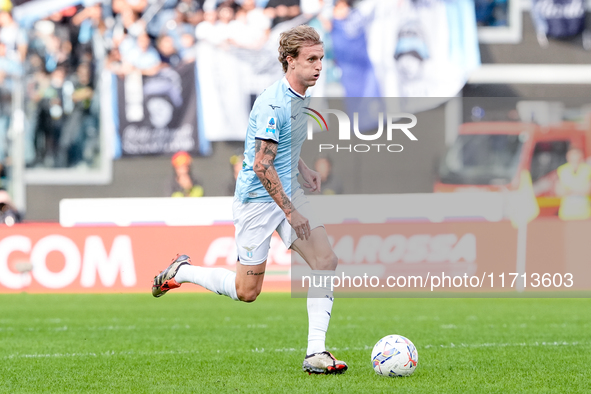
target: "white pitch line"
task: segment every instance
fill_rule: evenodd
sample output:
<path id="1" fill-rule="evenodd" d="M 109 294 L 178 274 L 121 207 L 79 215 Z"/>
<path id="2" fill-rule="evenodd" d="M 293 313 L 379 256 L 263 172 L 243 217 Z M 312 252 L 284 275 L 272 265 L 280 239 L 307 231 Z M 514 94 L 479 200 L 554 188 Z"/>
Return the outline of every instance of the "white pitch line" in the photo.
<path id="1" fill-rule="evenodd" d="M 124 351 L 120 352 L 112 351 L 97 352 L 75 353 L 64 353 L 42 354 L 12 354 L 1 358 L 3 359 L 30 358 L 55 358 L 78 357 L 98 357 L 102 356 L 105 357 L 125 355 L 140 355 L 145 356 L 167 354 L 189 354 L 200 353 L 196 350 L 186 351 L 155 351 L 151 352 L 139 351 Z"/>
<path id="2" fill-rule="evenodd" d="M 226 353 L 231 350 L 214 350 L 205 352 L 196 350 L 188 350 L 176 351 L 155 351 L 151 352 L 139 351 L 124 351 L 120 352 L 112 351 L 97 352 L 75 353 L 32 354 L 13 354 L 2 357 L 2 359 L 35 358 L 100 357 L 106 357 L 126 355 L 137 355 L 146 356 L 168 354 L 195 354 L 200 353 L 204 354 L 211 353 Z M 469 344 L 462 343 L 456 344 L 453 343 L 436 345 L 430 344 L 417 347 L 418 350 L 425 349 L 451 349 L 474 348 L 492 348 L 515 347 L 540 347 L 563 346 L 571 346 L 575 347 L 580 346 L 591 346 L 591 342 L 577 342 L 557 341 L 553 342 L 513 343 L 491 343 Z M 255 353 L 274 352 L 304 352 L 307 348 L 277 348 L 273 349 L 255 348 L 250 351 Z M 366 345 L 362 347 L 343 347 L 341 348 L 331 347 L 330 351 L 368 351 L 373 349 L 373 346 Z"/>
<path id="3" fill-rule="evenodd" d="M 75 331 L 100 331 L 104 330 L 108 331 L 115 330 L 144 330 L 144 328 L 139 328 L 135 325 L 122 326 L 118 325 L 100 326 L 69 326 L 66 325 L 58 327 L 26 327 L 22 328 L 6 327 L 0 327 L 0 332 L 5 331 L 66 331 L 70 330 Z M 175 324 L 171 326 L 161 326 L 157 329 L 175 330 L 176 329 L 191 329 L 190 325 L 185 325 Z M 248 325 L 248 328 L 266 328 L 266 325 Z M 241 328 L 241 326 L 236 326 L 236 328 Z"/>
<path id="4" fill-rule="evenodd" d="M 591 342 L 577 342 L 557 341 L 553 342 L 513 343 L 493 343 L 471 344 L 466 344 L 462 343 L 458 344 L 451 343 L 447 345 L 426 345 L 421 348 L 428 349 L 439 349 L 462 348 L 472 348 L 505 347 L 533 347 L 556 346 L 590 346 Z"/>
<path id="5" fill-rule="evenodd" d="M 591 346 L 591 342 L 569 342 L 563 341 L 561 342 L 544 342 L 522 343 L 492 343 L 470 344 L 461 343 L 457 344 L 452 343 L 435 345 L 431 344 L 421 346 L 417 346 L 417 350 L 426 349 L 440 349 L 463 348 L 475 348 L 506 347 L 532 347 L 555 346 Z M 286 352 L 305 351 L 305 348 L 298 349 L 294 348 L 286 348 L 272 349 L 256 348 L 251 350 L 251 352 L 261 353 L 264 352 Z M 372 350 L 374 346 L 366 346 L 362 347 L 345 347 L 341 348 L 331 347 L 330 351 L 353 351 Z"/>

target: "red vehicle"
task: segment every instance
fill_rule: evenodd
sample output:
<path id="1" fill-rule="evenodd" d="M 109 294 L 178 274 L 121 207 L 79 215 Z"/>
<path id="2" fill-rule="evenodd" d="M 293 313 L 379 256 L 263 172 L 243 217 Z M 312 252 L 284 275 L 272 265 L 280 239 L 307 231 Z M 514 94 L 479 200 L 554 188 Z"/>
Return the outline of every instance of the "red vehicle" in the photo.
<path id="1" fill-rule="evenodd" d="M 434 187 L 434 192 L 493 191 L 506 191 L 515 190 L 519 185 L 519 175 L 523 169 L 529 170 L 532 177 L 534 191 L 539 205 L 541 215 L 557 215 L 560 199 L 555 192 L 558 179 L 556 171 L 558 167 L 566 162 L 566 152 L 573 146 L 582 149 L 586 158 L 591 150 L 588 145 L 590 141 L 589 132 L 575 122 L 564 122 L 557 125 L 543 126 L 531 123 L 511 122 L 483 122 L 481 123 L 467 123 L 460 126 L 458 137 L 441 162 L 438 180 Z"/>

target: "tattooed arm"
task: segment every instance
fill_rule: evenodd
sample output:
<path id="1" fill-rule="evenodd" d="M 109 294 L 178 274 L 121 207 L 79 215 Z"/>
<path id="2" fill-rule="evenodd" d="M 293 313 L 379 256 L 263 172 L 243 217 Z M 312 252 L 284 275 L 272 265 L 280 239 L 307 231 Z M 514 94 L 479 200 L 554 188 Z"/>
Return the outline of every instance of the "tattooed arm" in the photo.
<path id="1" fill-rule="evenodd" d="M 300 214 L 293 206 L 282 185 L 274 165 L 274 161 L 277 154 L 278 145 L 275 141 L 255 139 L 255 156 L 253 166 L 254 171 L 269 194 L 285 214 L 288 221 L 294 229 L 298 237 L 304 240 L 308 238 L 310 231 L 308 220 Z"/>

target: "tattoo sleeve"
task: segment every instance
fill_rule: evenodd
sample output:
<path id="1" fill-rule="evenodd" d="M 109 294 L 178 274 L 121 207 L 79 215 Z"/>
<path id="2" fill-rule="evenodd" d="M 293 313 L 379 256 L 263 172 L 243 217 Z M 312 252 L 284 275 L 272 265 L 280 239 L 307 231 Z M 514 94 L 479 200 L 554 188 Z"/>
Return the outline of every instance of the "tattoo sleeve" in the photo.
<path id="1" fill-rule="evenodd" d="M 278 144 L 272 141 L 262 140 L 257 139 L 255 142 L 255 155 L 253 169 L 264 187 L 272 198 L 285 213 L 291 213 L 293 207 L 290 200 L 284 190 L 274 165 L 274 160 L 277 154 Z"/>

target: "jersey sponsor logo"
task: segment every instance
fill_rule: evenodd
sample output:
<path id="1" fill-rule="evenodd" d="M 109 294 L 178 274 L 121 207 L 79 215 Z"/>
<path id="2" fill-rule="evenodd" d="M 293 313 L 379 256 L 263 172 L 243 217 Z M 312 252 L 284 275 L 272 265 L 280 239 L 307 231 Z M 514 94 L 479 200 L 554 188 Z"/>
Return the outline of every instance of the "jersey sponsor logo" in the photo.
<path id="1" fill-rule="evenodd" d="M 271 104 L 268 105 L 274 110 L 277 108 L 282 108 L 279 106 L 275 106 Z"/>
<path id="2" fill-rule="evenodd" d="M 266 132 L 275 134 L 276 126 L 276 121 L 274 117 L 269 117 L 268 122 L 267 120 Z"/>
<path id="3" fill-rule="evenodd" d="M 295 115 L 291 115 L 291 119 L 296 120 L 297 114 L 293 114 Z"/>

